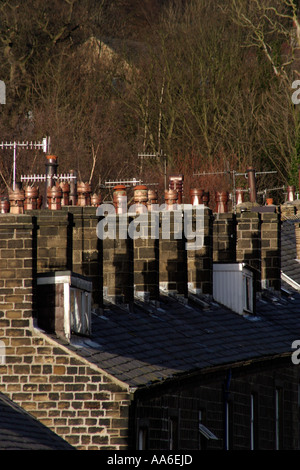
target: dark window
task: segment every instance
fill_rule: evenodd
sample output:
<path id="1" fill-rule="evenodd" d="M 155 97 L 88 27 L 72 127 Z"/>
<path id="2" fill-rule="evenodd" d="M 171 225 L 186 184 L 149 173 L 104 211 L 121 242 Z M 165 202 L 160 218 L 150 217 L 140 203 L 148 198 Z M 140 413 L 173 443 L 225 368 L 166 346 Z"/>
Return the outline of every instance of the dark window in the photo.
<path id="1" fill-rule="evenodd" d="M 224 428 L 225 433 L 224 444 L 225 450 L 232 450 L 233 448 L 233 404 L 231 399 L 227 398 L 226 400 L 225 398 L 225 423 L 224 421 L 225 429 Z"/>
<path id="2" fill-rule="evenodd" d="M 275 450 L 279 450 L 283 448 L 283 396 L 283 392 L 282 388 L 277 387 L 275 391 Z"/>
<path id="3" fill-rule="evenodd" d="M 148 450 L 148 428 L 142 427 L 140 429 L 139 427 L 138 438 L 138 450 Z"/>
<path id="4" fill-rule="evenodd" d="M 173 416 L 169 418 L 169 449 L 172 450 L 178 450 L 178 418 L 177 416 Z"/>
<path id="5" fill-rule="evenodd" d="M 257 450 L 258 448 L 258 432 L 259 428 L 258 423 L 258 397 L 257 393 L 251 393 L 250 402 L 250 446 L 251 450 Z"/>
<path id="6" fill-rule="evenodd" d="M 204 424 L 205 420 L 205 412 L 204 410 L 200 410 L 199 413 L 199 450 L 206 450 L 207 448 L 207 440 L 203 433 L 201 431 L 201 426 Z"/>

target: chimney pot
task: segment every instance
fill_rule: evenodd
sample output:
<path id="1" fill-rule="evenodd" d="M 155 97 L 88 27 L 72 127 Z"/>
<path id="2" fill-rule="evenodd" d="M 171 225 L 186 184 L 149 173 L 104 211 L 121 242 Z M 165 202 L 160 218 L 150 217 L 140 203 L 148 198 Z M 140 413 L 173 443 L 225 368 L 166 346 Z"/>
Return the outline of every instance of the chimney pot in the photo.
<path id="1" fill-rule="evenodd" d="M 293 185 L 289 186 L 287 186 L 287 199 L 290 203 L 291 202 L 295 200 L 295 186 Z"/>
<path id="2" fill-rule="evenodd" d="M 48 208 L 51 210 L 60 210 L 61 208 L 62 190 L 59 185 L 56 185 L 52 187 L 48 187 L 47 192 L 47 200 Z"/>
<path id="3" fill-rule="evenodd" d="M 165 190 L 165 204 L 167 205 L 167 209 L 169 210 L 173 210 L 173 205 L 176 205 L 178 201 L 178 194 L 176 190 L 170 189 L 169 190 Z"/>
<path id="4" fill-rule="evenodd" d="M 208 206 L 210 199 L 210 194 L 207 190 L 207 192 L 204 192 L 202 198 L 204 206 L 208 207 Z"/>
<path id="5" fill-rule="evenodd" d="M 215 196 L 215 200 L 217 205 L 216 210 L 217 213 L 227 213 L 228 211 L 228 201 L 229 195 L 228 197 L 228 192 L 222 191 L 224 192 L 216 192 Z"/>
<path id="6" fill-rule="evenodd" d="M 238 204 L 242 204 L 244 201 L 244 193 L 241 188 L 237 188 L 236 191 L 236 202 L 237 206 Z"/>
<path id="7" fill-rule="evenodd" d="M 2 197 L 0 201 L 0 214 L 9 213 L 10 207 L 10 203 L 8 198 L 6 197 Z"/>
<path id="8" fill-rule="evenodd" d="M 124 185 L 117 185 L 114 187 L 113 196 L 113 204 L 115 208 L 117 214 L 122 214 L 126 212 L 127 208 L 127 203 L 125 203 L 125 201 L 127 202 L 127 195 L 126 186 Z"/>
<path id="9" fill-rule="evenodd" d="M 170 176 L 169 179 L 169 189 L 172 190 L 176 190 L 178 194 L 177 204 L 182 204 L 182 200 L 183 184 L 184 176 L 182 175 L 178 175 L 176 176 Z"/>
<path id="10" fill-rule="evenodd" d="M 150 189 L 152 190 L 148 190 L 148 200 L 147 207 L 148 205 L 148 210 L 152 210 L 151 206 L 155 204 L 158 204 L 158 194 L 157 190 Z"/>
<path id="11" fill-rule="evenodd" d="M 24 213 L 24 209 L 25 191 L 19 187 L 16 187 L 15 191 L 11 190 L 9 191 L 10 211 L 10 213 L 17 214 L 22 214 Z"/>
<path id="12" fill-rule="evenodd" d="M 62 182 L 61 181 L 60 186 L 62 190 L 62 200 L 61 202 L 62 206 L 68 206 L 69 204 L 69 200 L 70 186 L 68 182 Z"/>
<path id="13" fill-rule="evenodd" d="M 46 165 L 45 163 L 46 170 L 46 174 L 45 195 L 45 204 L 47 204 L 48 198 L 48 189 L 49 187 L 53 187 L 55 184 L 53 177 L 57 174 L 57 169 L 58 165 L 57 161 L 57 157 L 53 155 L 49 155 L 47 156 L 46 157 Z"/>
<path id="14" fill-rule="evenodd" d="M 138 213 L 142 213 L 147 212 L 148 193 L 148 189 L 147 186 L 143 185 L 139 185 L 134 187 L 134 202 L 136 206 L 137 212 Z"/>
<path id="15" fill-rule="evenodd" d="M 78 196 L 77 205 L 80 206 L 90 206 L 91 202 L 90 193 L 91 195 L 91 185 L 88 183 L 83 182 L 79 182 L 77 185 L 77 192 Z"/>
<path id="16" fill-rule="evenodd" d="M 203 197 L 204 191 L 203 189 L 199 189 L 194 188 L 190 189 L 190 200 L 192 205 L 198 205 L 203 204 Z"/>
<path id="17" fill-rule="evenodd" d="M 94 193 L 91 197 L 91 206 L 96 207 L 97 207 L 101 204 L 102 200 L 102 198 L 100 194 L 96 194 Z"/>
<path id="18" fill-rule="evenodd" d="M 248 181 L 250 193 L 250 202 L 255 203 L 257 202 L 256 183 L 255 170 L 253 167 L 249 167 L 246 171 L 248 175 Z"/>
<path id="19" fill-rule="evenodd" d="M 39 194 L 39 189 L 36 187 L 31 187 L 29 186 L 25 188 L 25 194 L 24 209 L 27 210 L 33 210 L 37 209 L 37 201 Z"/>

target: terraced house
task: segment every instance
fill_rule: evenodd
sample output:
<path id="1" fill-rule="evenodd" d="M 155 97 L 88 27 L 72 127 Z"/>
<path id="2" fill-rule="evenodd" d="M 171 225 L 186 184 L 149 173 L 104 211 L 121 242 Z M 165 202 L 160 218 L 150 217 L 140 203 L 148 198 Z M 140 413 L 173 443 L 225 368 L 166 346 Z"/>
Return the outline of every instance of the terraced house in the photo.
<path id="1" fill-rule="evenodd" d="M 22 448 L 25 437 L 28 446 L 44 445 L 87 450 L 143 450 L 200 450 L 299 449 L 299 376 L 300 308 L 298 251 L 299 202 L 292 197 L 280 206 L 261 206 L 254 201 L 238 203 L 229 213 L 222 197 L 214 212 L 203 201 L 202 194 L 194 204 L 203 204 L 202 245 L 192 250 L 187 249 L 191 240 L 185 239 L 182 219 L 175 218 L 175 212 L 182 209 L 172 205 L 179 195 L 176 189 L 165 195 L 170 214 L 170 237 L 130 237 L 100 238 L 97 229 L 101 217 L 98 210 L 100 199 L 94 206 L 87 191 L 80 192 L 78 183 L 76 201 L 64 200 L 58 185 L 50 186 L 47 207 L 38 208 L 38 199 L 26 199 L 20 187 L 10 194 L 10 207 L 0 214 L 1 309 L 0 330 L 2 361 L 0 367 L 1 417 L 14 410 L 15 419 L 0 419 L 0 434 L 6 437 L 1 448 Z M 43 426 L 45 441 L 38 443 L 35 436 L 22 436 L 21 418 L 33 420 L 34 426 Z M 117 228 L 134 220 L 136 215 L 123 218 L 116 203 Z M 141 205 L 149 204 L 149 197 L 135 201 Z M 136 189 L 145 197 L 146 187 Z M 120 191 L 127 189 L 115 188 L 116 202 Z"/>

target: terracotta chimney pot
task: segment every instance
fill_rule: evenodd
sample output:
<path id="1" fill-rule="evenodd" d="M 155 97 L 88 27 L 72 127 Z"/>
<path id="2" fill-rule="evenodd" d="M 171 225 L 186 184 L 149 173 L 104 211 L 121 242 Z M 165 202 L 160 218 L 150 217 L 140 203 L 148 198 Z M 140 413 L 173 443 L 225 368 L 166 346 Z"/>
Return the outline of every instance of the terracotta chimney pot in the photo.
<path id="1" fill-rule="evenodd" d="M 192 205 L 198 205 L 203 204 L 203 197 L 204 191 L 203 189 L 199 189 L 194 188 L 190 189 L 190 200 Z"/>

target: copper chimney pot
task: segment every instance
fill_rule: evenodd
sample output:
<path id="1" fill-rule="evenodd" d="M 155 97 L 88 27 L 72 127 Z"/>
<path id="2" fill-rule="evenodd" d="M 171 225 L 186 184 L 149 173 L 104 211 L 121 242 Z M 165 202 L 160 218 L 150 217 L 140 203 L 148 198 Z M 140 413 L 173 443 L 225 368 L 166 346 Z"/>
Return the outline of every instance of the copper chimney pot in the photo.
<path id="1" fill-rule="evenodd" d="M 216 211 L 218 213 L 227 213 L 228 211 L 228 201 L 229 197 L 228 192 L 222 191 L 224 192 L 217 192 L 215 193 Z"/>
<path id="2" fill-rule="evenodd" d="M 10 207 L 10 203 L 8 198 L 6 197 L 2 197 L 0 200 L 0 213 L 2 214 L 9 213 Z"/>
<path id="3" fill-rule="evenodd" d="M 24 190 L 20 188 L 16 188 L 14 191 L 12 190 L 9 191 L 10 211 L 10 213 L 15 214 L 23 214 L 24 212 L 24 208 L 25 192 Z"/>
<path id="4" fill-rule="evenodd" d="M 77 203 L 78 206 L 90 206 L 91 204 L 91 186 L 89 183 L 79 182 L 77 185 L 77 192 L 78 196 Z"/>
<path id="5" fill-rule="evenodd" d="M 94 207 L 99 207 L 97 206 L 101 205 L 102 199 L 101 194 L 98 194 L 94 193 L 91 197 L 91 206 Z"/>
<path id="6" fill-rule="evenodd" d="M 59 210 L 61 209 L 62 191 L 61 187 L 58 185 L 56 185 L 52 187 L 48 187 L 47 192 L 47 199 L 48 209 L 53 210 Z"/>
<path id="7" fill-rule="evenodd" d="M 154 205 L 158 204 L 158 194 L 157 190 L 150 189 L 152 190 L 148 190 L 148 199 L 147 206 L 149 211 L 153 210 L 152 209 L 152 205 Z"/>
<path id="8" fill-rule="evenodd" d="M 236 204 L 239 205 L 237 204 L 242 204 L 244 201 L 244 193 L 242 189 L 241 188 L 237 188 L 236 191 Z"/>
<path id="9" fill-rule="evenodd" d="M 59 186 L 61 187 L 62 191 L 62 200 L 61 202 L 62 206 L 68 206 L 69 204 L 69 203 L 70 186 L 68 182 L 61 182 Z"/>
<path id="10" fill-rule="evenodd" d="M 210 199 L 210 193 L 207 191 L 208 192 L 204 192 L 202 198 L 202 199 L 204 206 L 208 207 L 208 206 Z"/>
<path id="11" fill-rule="evenodd" d="M 203 198 L 204 190 L 200 189 L 193 188 L 191 189 L 190 190 L 190 200 L 192 205 L 199 205 L 203 204 Z"/>
<path id="12" fill-rule="evenodd" d="M 294 185 L 290 185 L 292 186 L 287 186 L 287 199 L 290 203 L 291 202 L 295 200 L 295 191 L 296 189 Z"/>
<path id="13" fill-rule="evenodd" d="M 177 202 L 178 204 L 182 204 L 183 182 L 184 178 L 184 176 L 183 175 L 179 175 L 175 176 L 170 176 L 169 179 L 169 189 L 174 190 L 176 190 L 178 194 L 178 198 Z"/>
<path id="14" fill-rule="evenodd" d="M 136 204 L 136 209 L 137 213 L 142 213 L 147 212 L 148 193 L 148 189 L 147 186 L 143 185 L 138 185 L 134 187 L 134 193 L 133 197 L 135 206 Z"/>
<path id="15" fill-rule="evenodd" d="M 169 190 L 165 190 L 165 203 L 167 207 L 168 210 L 172 210 L 176 209 L 177 204 L 178 200 L 178 194 L 176 190 L 170 189 Z M 174 206 L 176 207 L 173 207 Z"/>
<path id="16" fill-rule="evenodd" d="M 135 203 L 140 203 L 146 205 L 147 205 L 148 199 L 148 190 L 147 186 L 143 185 L 139 185 L 134 187 L 134 199 Z"/>
<path id="17" fill-rule="evenodd" d="M 24 209 L 27 210 L 36 210 L 38 205 L 37 202 L 39 194 L 39 189 L 36 187 L 31 187 L 29 186 L 25 188 L 25 194 Z"/>
<path id="18" fill-rule="evenodd" d="M 113 196 L 113 204 L 115 208 L 117 214 L 122 214 L 126 212 L 127 210 L 127 195 L 126 186 L 124 185 L 118 185 L 114 187 Z"/>

